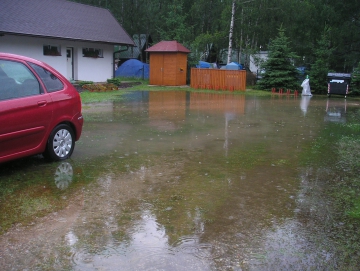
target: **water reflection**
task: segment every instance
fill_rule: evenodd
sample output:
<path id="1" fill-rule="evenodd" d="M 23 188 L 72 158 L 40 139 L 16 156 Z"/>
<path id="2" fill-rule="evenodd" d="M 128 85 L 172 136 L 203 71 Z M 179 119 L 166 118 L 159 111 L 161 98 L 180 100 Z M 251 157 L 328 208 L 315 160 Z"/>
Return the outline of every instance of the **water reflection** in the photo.
<path id="1" fill-rule="evenodd" d="M 186 265 L 186 269 L 197 270 L 211 270 L 210 265 L 209 258 L 211 258 L 211 245 L 200 243 L 198 236 L 185 236 L 175 244 L 170 245 L 165 228 L 157 222 L 156 217 L 150 211 L 146 210 L 141 213 L 141 218 L 132 229 L 130 236 L 127 242 L 117 243 L 110 242 L 104 249 L 94 254 L 85 249 L 81 250 L 75 247 L 79 238 L 75 236 L 73 232 L 69 232 L 66 237 L 69 246 L 73 247 L 74 253 L 72 257 L 75 266 L 75 270 L 98 270 L 105 266 L 107 270 L 183 270 Z"/>
<path id="2" fill-rule="evenodd" d="M 301 96 L 300 107 L 304 115 L 305 116 L 310 103 L 310 98 L 311 100 L 312 96 L 303 96 L 305 95 Z"/>
<path id="3" fill-rule="evenodd" d="M 346 99 L 342 99 L 341 101 L 334 99 L 332 99 L 328 98 L 326 104 L 326 114 L 324 118 L 325 123 L 326 122 L 335 122 L 346 123 L 346 111 L 347 103 Z"/>
<path id="4" fill-rule="evenodd" d="M 323 133 L 324 126 L 324 109 L 332 113 L 331 101 L 317 97 L 294 97 L 287 95 L 265 98 L 228 94 L 191 93 L 171 91 L 167 92 L 135 92 L 128 95 L 125 101 L 102 104 L 86 105 L 84 109 L 85 123 L 82 137 L 77 145 L 71 160 L 58 164 L 17 165 L 13 172 L 0 171 L 3 191 L 15 191 L 0 199 L 1 209 L 9 208 L 8 201 L 20 212 L 28 211 L 32 217 L 42 213 L 42 206 L 52 206 L 53 198 L 49 200 L 45 196 L 53 193 L 64 207 L 43 220 L 34 222 L 34 227 L 16 227 L 0 238 L 0 266 L 9 269 L 80 270 L 317 270 L 334 263 L 328 259 L 337 257 L 329 247 L 337 246 L 327 236 L 323 223 L 331 215 L 320 184 L 318 188 L 313 180 L 326 175 L 327 168 L 302 168 L 304 154 L 319 136 L 324 137 L 331 133 Z M 355 106 L 345 104 L 345 112 L 351 112 Z M 14 194 L 21 196 L 21 203 L 15 200 Z M 26 186 L 14 189 L 14 183 Z M 40 208 L 35 214 L 34 207 Z"/>
<path id="5" fill-rule="evenodd" d="M 73 170 L 72 165 L 68 162 L 61 162 L 59 166 L 56 169 L 54 176 L 55 183 L 58 188 L 62 190 L 66 189 L 69 186 L 73 179 Z"/>
<path id="6" fill-rule="evenodd" d="M 186 92 L 170 91 L 165 94 L 162 92 L 150 92 L 149 97 L 149 125 L 156 128 L 160 131 L 174 131 L 180 129 L 186 116 L 186 98 L 187 94 Z"/>

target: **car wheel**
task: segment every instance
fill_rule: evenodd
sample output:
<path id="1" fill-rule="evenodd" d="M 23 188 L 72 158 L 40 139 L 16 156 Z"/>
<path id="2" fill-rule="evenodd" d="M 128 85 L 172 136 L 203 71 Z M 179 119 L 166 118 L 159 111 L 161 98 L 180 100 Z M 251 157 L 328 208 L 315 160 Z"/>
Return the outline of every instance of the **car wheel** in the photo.
<path id="1" fill-rule="evenodd" d="M 74 135 L 73 129 L 69 126 L 65 124 L 61 124 L 56 126 L 49 136 L 45 152 L 44 153 L 44 157 L 50 160 L 55 161 L 64 160 L 70 157 L 74 149 L 75 144 Z"/>

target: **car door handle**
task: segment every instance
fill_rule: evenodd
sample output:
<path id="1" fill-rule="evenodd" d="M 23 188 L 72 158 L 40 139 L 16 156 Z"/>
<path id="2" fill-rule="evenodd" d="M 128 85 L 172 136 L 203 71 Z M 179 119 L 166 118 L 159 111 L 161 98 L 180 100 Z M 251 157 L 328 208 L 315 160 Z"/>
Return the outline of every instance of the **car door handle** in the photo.
<path id="1" fill-rule="evenodd" d="M 47 103 L 47 101 L 40 101 L 37 103 L 39 107 L 42 107 L 46 105 Z"/>

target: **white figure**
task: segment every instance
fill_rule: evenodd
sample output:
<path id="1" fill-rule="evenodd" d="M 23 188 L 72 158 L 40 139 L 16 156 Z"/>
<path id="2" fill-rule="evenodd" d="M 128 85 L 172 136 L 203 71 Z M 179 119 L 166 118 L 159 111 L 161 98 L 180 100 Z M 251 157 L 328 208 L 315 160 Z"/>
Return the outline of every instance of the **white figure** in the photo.
<path id="1" fill-rule="evenodd" d="M 312 96 L 310 88 L 309 80 L 309 76 L 307 75 L 305 80 L 302 82 L 301 87 L 303 87 L 302 94 L 302 95 L 307 96 Z"/>

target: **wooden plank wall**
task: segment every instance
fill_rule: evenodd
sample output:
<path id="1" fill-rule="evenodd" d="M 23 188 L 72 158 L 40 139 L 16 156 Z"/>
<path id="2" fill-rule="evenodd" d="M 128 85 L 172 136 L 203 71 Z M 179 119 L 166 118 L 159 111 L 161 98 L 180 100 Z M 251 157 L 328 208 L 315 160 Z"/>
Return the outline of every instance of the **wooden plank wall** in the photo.
<path id="1" fill-rule="evenodd" d="M 235 90 L 245 91 L 246 87 L 246 70 L 229 70 L 215 69 L 211 69 L 191 68 L 191 82 L 190 86 L 193 88 L 200 89 L 226 90 L 234 91 Z"/>
<path id="2" fill-rule="evenodd" d="M 150 73 L 149 82 L 151 85 L 155 85 L 176 86 L 186 85 L 187 69 L 187 54 L 181 53 L 150 53 Z"/>

